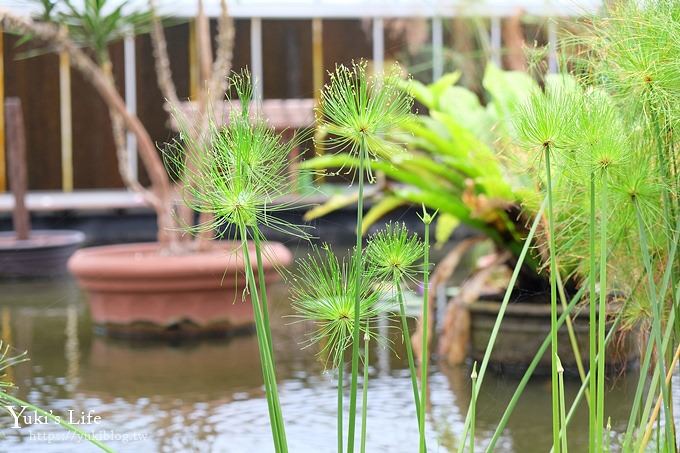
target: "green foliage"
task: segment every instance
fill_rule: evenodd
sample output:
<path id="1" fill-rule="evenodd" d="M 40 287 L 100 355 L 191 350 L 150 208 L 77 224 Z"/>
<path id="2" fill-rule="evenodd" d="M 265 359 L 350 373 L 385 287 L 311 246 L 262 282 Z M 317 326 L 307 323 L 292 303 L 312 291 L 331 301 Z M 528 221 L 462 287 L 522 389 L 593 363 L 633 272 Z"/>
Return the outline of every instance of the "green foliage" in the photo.
<path id="1" fill-rule="evenodd" d="M 493 98 L 486 108 L 482 106 L 474 93 L 453 84 L 457 82 L 459 74 L 452 72 L 429 86 L 413 80 L 401 80 L 395 82 L 404 93 L 410 93 L 430 110 L 428 115 L 408 116 L 386 131 L 390 146 L 381 146 L 371 169 L 380 171 L 398 184 L 386 187 L 372 196 L 375 204 L 367 213 L 364 229 L 394 208 L 407 204 L 425 204 L 430 210 L 440 210 L 442 227 L 438 227 L 437 242 L 444 242 L 455 229 L 450 226 L 460 223 L 479 229 L 517 253 L 521 247 L 521 239 L 513 222 L 505 212 L 508 207 L 519 203 L 520 199 L 506 174 L 501 157 L 494 147 L 498 141 L 508 140 L 504 133 L 506 126 L 493 129 L 501 112 L 514 111 L 517 107 L 506 94 L 496 106 Z M 348 152 L 331 156 L 320 156 L 304 162 L 303 168 L 319 170 L 326 168 L 357 168 L 358 162 Z M 506 83 L 503 77 L 525 81 L 518 73 L 488 69 L 484 84 L 493 87 Z M 513 99 L 523 98 L 519 93 Z"/>
<path id="2" fill-rule="evenodd" d="M 132 0 L 115 1 L 111 0 L 85 0 L 81 1 L 65 0 L 31 0 L 41 6 L 40 20 L 51 22 L 66 28 L 70 36 L 76 44 L 92 49 L 95 53 L 99 64 L 110 63 L 108 48 L 110 44 L 123 38 L 127 35 L 141 33 L 148 31 L 151 24 L 151 15 L 148 10 L 139 6 L 139 2 Z"/>

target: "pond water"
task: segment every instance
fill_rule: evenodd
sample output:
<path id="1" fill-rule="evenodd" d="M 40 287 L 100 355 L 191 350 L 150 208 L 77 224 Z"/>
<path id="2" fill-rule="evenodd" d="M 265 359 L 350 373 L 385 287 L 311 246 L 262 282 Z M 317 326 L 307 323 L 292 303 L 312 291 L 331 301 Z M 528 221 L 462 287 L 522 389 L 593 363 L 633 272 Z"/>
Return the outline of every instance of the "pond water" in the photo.
<path id="1" fill-rule="evenodd" d="M 273 451 L 255 338 L 252 334 L 229 339 L 171 344 L 155 342 L 127 342 L 94 335 L 85 298 L 70 278 L 57 281 L 0 283 L 0 313 L 2 338 L 20 351 L 28 350 L 31 360 L 10 370 L 20 397 L 46 409 L 63 414 L 70 410 L 76 415 L 90 411 L 101 418 L 99 423 L 82 425 L 120 452 L 203 452 L 264 453 Z M 314 348 L 301 349 L 309 325 L 291 322 L 284 284 L 272 285 L 272 317 L 281 399 L 291 453 L 333 452 L 335 447 L 336 388 L 333 373 L 325 373 Z M 394 338 L 394 352 L 376 346 L 372 351 L 367 448 L 369 452 L 416 453 L 418 438 L 407 367 L 399 338 Z M 434 367 L 431 374 L 428 424 L 429 452 L 454 452 L 470 399 L 470 367 Z M 496 450 L 514 452 L 547 452 L 551 440 L 550 417 L 550 385 L 548 379 L 536 378 L 529 384 Z M 97 451 L 54 424 L 36 424 L 18 429 L 12 428 L 13 418 L 3 413 L 0 417 L 0 450 L 35 452 Z M 491 435 L 518 381 L 489 374 L 478 404 L 477 443 L 481 448 Z M 607 411 L 614 433 L 625 428 L 628 403 L 634 393 L 637 376 L 633 373 L 617 377 L 610 385 Z M 585 408 L 575 416 L 570 435 L 570 451 L 586 451 L 587 419 Z M 578 389 L 577 381 L 567 382 L 567 398 L 572 399 Z"/>

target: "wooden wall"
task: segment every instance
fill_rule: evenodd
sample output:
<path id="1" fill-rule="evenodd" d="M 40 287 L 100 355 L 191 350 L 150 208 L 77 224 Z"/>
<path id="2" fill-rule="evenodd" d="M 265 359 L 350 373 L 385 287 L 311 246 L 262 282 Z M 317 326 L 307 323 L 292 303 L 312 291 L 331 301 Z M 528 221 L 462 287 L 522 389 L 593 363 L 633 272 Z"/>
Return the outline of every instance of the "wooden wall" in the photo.
<path id="1" fill-rule="evenodd" d="M 27 133 L 29 188 L 33 190 L 61 190 L 60 130 L 58 56 L 47 54 L 26 58 L 26 46 L 16 47 L 17 37 L 6 34 L 4 57 L 6 96 L 19 96 L 23 104 Z M 72 71 L 72 84 L 74 184 L 76 189 L 102 189 L 123 187 L 119 175 L 107 109 L 94 90 L 76 71 Z M 264 98 L 313 98 L 311 24 L 309 20 L 280 21 L 263 20 Z M 136 38 L 137 90 L 138 115 L 159 146 L 174 135 L 167 125 L 167 117 L 162 108 L 162 97 L 156 83 L 151 45 L 148 35 Z M 324 58 L 325 68 L 330 69 L 337 63 L 347 63 L 356 58 L 371 58 L 370 30 L 357 20 L 328 20 L 323 22 Z M 189 27 L 186 23 L 171 27 L 166 30 L 173 74 L 181 99 L 189 96 L 189 54 L 188 43 Z M 237 20 L 233 65 L 234 70 L 248 66 L 250 59 L 250 24 L 248 20 Z M 116 80 L 123 95 L 123 47 L 121 42 L 110 46 Z M 390 57 L 390 50 L 402 45 L 386 40 L 386 58 Z M 146 177 L 140 164 L 140 179 L 146 183 Z"/>

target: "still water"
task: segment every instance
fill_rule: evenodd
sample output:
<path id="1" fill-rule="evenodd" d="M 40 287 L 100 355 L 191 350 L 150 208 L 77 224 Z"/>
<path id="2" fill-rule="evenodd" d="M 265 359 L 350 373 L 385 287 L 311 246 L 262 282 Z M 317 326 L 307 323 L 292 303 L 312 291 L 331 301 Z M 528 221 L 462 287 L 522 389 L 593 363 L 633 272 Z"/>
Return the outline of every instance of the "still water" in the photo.
<path id="1" fill-rule="evenodd" d="M 57 281 L 16 283 L 0 282 L 0 311 L 2 338 L 20 351 L 28 351 L 31 360 L 9 371 L 18 386 L 18 396 L 55 413 L 101 417 L 82 427 L 121 452 L 202 452 L 265 453 L 273 451 L 255 338 L 254 334 L 227 339 L 174 344 L 114 340 L 94 335 L 85 298 L 70 278 Z M 310 326 L 291 320 L 284 284 L 272 285 L 272 315 L 280 393 L 291 453 L 333 452 L 336 444 L 336 386 L 333 373 L 324 371 L 313 347 L 304 349 L 302 344 Z M 400 339 L 393 336 L 394 352 L 376 346 L 371 352 L 372 361 L 369 397 L 367 451 L 372 452 L 416 453 L 418 440 L 410 382 Z M 470 399 L 469 367 L 434 367 L 429 380 L 428 428 L 429 452 L 454 452 Z M 497 447 L 497 451 L 527 453 L 548 451 L 550 443 L 550 381 L 539 378 L 532 380 Z M 97 451 L 54 424 L 35 424 L 15 430 L 12 417 L 2 412 L 0 419 L 0 451 L 43 452 L 85 452 Z M 482 448 L 491 435 L 518 381 L 488 374 L 478 405 L 477 445 Z M 611 416 L 613 435 L 625 429 L 628 402 L 634 393 L 637 376 L 631 373 L 612 380 L 606 416 Z M 576 414 L 570 434 L 570 451 L 585 451 L 587 442 L 587 417 L 585 409 Z M 566 399 L 572 399 L 578 389 L 577 382 L 569 382 Z"/>

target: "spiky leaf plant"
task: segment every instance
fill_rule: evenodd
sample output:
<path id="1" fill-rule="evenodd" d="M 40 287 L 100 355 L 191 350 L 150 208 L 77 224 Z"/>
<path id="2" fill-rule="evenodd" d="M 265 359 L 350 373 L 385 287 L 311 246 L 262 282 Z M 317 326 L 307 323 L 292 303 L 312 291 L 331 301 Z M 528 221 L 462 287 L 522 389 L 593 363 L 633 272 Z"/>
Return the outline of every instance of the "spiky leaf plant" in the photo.
<path id="1" fill-rule="evenodd" d="M 355 284 L 357 288 L 362 287 L 362 273 L 358 270 L 363 269 L 362 231 L 365 172 L 370 171 L 369 156 L 387 152 L 390 146 L 381 136 L 409 116 L 413 98 L 397 88 L 393 75 L 367 76 L 366 65 L 363 61 L 348 68 L 342 65 L 336 67 L 335 71 L 330 74 L 330 84 L 326 85 L 322 91 L 317 116 L 317 120 L 321 134 L 325 139 L 326 148 L 341 150 L 349 148 L 350 152 L 358 155 L 358 192 L 356 242 L 354 263 L 357 269 L 355 273 Z M 352 355 L 347 452 L 354 452 L 359 353 L 361 301 L 357 292 L 354 306 L 352 344 Z"/>
<path id="2" fill-rule="evenodd" d="M 354 63 L 349 67 L 339 64 L 330 75 L 330 82 L 321 92 L 320 106 L 316 111 L 319 130 L 324 137 L 324 144 L 332 150 L 349 151 L 353 154 L 360 155 L 362 150 L 372 156 L 383 155 L 394 149 L 394 145 L 383 137 L 394 128 L 408 121 L 413 102 L 412 97 L 399 88 L 400 71 L 398 66 L 394 66 L 389 74 L 368 75 L 366 62 L 362 60 L 358 63 Z"/>
<path id="3" fill-rule="evenodd" d="M 231 81 L 240 101 L 239 105 L 231 104 L 227 123 L 224 127 L 214 113 L 207 120 L 209 124 L 207 146 L 192 140 L 188 129 L 191 125 L 179 122 L 181 117 L 176 117 L 181 136 L 164 154 L 175 177 L 183 181 L 182 199 L 185 205 L 196 212 L 211 214 L 212 218 L 204 224 L 184 226 L 194 233 L 209 231 L 222 231 L 230 226 L 240 236 L 239 227 L 246 227 L 254 236 L 262 225 L 279 232 L 307 238 L 303 228 L 280 219 L 276 213 L 290 209 L 293 203 L 280 201 L 284 197 L 294 193 L 294 183 L 289 173 L 291 152 L 307 137 L 305 133 L 297 134 L 290 140 L 275 132 L 252 108 L 252 87 L 249 72 L 232 75 Z"/>
<path id="4" fill-rule="evenodd" d="M 362 445 L 364 445 L 365 433 L 368 369 L 367 348 L 369 339 L 378 339 L 376 333 L 370 326 L 375 317 L 381 313 L 380 299 L 375 287 L 374 271 L 364 264 L 357 266 L 355 262 L 357 254 L 352 253 L 348 259 L 340 259 L 327 244 L 320 249 L 315 247 L 306 257 L 298 262 L 298 272 L 290 279 L 292 304 L 297 316 L 314 324 L 315 328 L 308 340 L 308 345 L 321 344 L 319 353 L 327 368 L 329 363 L 338 371 L 338 433 L 337 437 L 339 453 L 343 452 L 343 372 L 345 364 L 345 353 L 352 347 L 355 322 L 354 312 L 357 299 L 359 304 L 358 328 L 364 338 L 366 347 L 364 361 L 364 395 L 362 433 Z M 356 272 L 362 273 L 361 286 L 356 285 Z"/>

